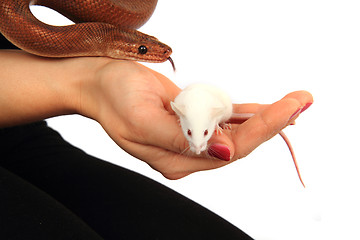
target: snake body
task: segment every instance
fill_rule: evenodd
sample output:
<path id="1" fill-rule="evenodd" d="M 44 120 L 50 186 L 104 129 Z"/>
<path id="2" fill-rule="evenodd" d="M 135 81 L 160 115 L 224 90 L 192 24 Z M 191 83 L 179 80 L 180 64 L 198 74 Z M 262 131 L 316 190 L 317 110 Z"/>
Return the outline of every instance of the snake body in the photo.
<path id="1" fill-rule="evenodd" d="M 0 5 L 0 32 L 11 42 L 18 47 L 30 53 L 41 56 L 50 57 L 104 56 L 119 59 L 153 62 L 163 62 L 169 59 L 172 63 L 170 56 L 172 52 L 171 48 L 160 42 L 154 37 L 142 33 L 134 29 L 143 25 L 151 16 L 157 4 L 157 0 L 1 0 Z M 65 26 L 54 26 L 43 23 L 33 16 L 30 10 L 30 5 L 42 5 L 53 9 L 59 12 L 74 22 L 76 24 Z"/>

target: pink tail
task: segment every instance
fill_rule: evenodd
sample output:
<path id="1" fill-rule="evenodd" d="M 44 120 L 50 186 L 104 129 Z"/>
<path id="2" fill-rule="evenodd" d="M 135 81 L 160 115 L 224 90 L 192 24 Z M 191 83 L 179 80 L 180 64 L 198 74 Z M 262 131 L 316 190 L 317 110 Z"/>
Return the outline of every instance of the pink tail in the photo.
<path id="1" fill-rule="evenodd" d="M 279 134 L 283 139 L 287 145 L 291 154 L 296 170 L 300 181 L 304 187 L 305 189 L 305 185 L 301 177 L 301 176 L 296 159 L 295 154 L 289 139 L 287 137 L 283 131 L 280 131 Z M 252 113 L 233 113 L 232 117 L 227 122 L 231 123 L 240 124 L 244 122 L 250 118 L 255 114 Z"/>

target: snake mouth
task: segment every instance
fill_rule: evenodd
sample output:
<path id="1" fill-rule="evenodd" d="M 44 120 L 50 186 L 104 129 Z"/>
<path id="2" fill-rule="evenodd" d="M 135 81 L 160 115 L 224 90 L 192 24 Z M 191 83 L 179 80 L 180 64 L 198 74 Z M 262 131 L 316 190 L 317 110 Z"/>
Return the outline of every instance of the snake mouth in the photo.
<path id="1" fill-rule="evenodd" d="M 171 64 L 174 72 L 176 71 L 176 69 L 173 59 L 169 56 L 167 59 Z"/>

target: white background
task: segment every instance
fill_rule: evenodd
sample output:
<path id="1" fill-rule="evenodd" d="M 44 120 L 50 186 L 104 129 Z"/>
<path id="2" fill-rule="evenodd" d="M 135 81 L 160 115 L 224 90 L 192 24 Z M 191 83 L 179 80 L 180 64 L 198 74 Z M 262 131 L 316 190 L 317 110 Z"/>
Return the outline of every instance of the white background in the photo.
<path id="1" fill-rule="evenodd" d="M 220 169 L 197 173 L 180 180 L 173 181 L 167 180 L 144 163 L 128 155 L 115 145 L 96 122 L 79 116 L 67 116 L 50 119 L 49 123 L 63 135 L 65 139 L 93 155 L 143 174 L 172 188 L 217 213 L 258 240 L 360 239 L 360 194 L 359 153 L 358 94 L 360 75 L 360 6 L 359 1 L 340 0 L 266 1 L 196 0 L 171 1 L 159 0 L 155 13 L 141 31 L 156 37 L 173 48 L 173 57 L 178 70 L 173 74 L 169 63 L 146 64 L 166 75 L 182 88 L 193 82 L 203 82 L 215 84 L 226 90 L 236 103 L 249 102 L 270 103 L 279 99 L 289 92 L 303 89 L 312 93 L 315 100 L 314 105 L 300 116 L 295 126 L 288 127 L 285 131 L 294 146 L 301 172 L 307 188 L 302 188 L 295 171 L 290 154 L 279 135 L 262 145 L 247 157 Z M 37 16 L 54 17 L 53 13 Z"/>

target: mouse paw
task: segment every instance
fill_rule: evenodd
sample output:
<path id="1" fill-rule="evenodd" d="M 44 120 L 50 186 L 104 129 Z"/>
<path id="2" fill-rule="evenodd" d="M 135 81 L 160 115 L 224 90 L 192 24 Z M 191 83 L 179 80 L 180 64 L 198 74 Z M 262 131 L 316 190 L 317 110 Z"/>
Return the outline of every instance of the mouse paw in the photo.
<path id="1" fill-rule="evenodd" d="M 231 130 L 231 124 L 229 123 L 221 123 L 220 122 L 219 127 L 225 130 Z"/>
<path id="2" fill-rule="evenodd" d="M 222 135 L 223 130 L 230 130 L 231 128 L 231 124 L 223 123 L 219 123 L 216 127 L 216 131 L 215 129 L 216 134 L 220 135 L 221 133 Z"/>
<path id="3" fill-rule="evenodd" d="M 221 135 L 223 131 L 223 127 L 222 129 L 219 124 L 218 126 L 217 124 L 215 132 L 217 135 Z"/>

